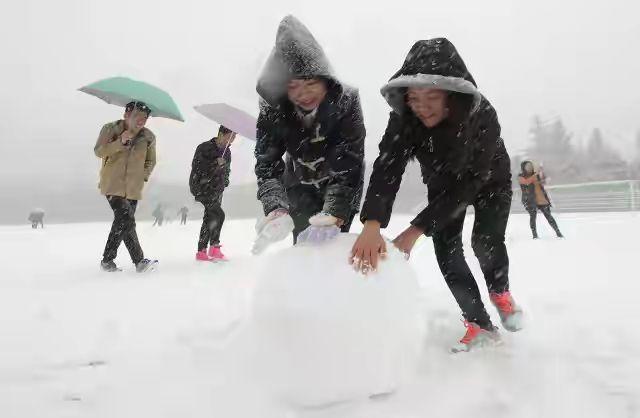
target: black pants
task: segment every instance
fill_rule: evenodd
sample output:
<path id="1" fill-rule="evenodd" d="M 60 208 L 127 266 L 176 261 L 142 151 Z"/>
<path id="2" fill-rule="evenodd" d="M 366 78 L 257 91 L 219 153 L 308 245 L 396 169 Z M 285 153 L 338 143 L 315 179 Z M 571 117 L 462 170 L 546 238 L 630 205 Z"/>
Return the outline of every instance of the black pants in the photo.
<path id="1" fill-rule="evenodd" d="M 543 206 L 538 206 L 529 210 L 530 220 L 530 226 L 533 236 L 537 238 L 537 224 L 536 220 L 537 216 L 537 210 L 541 211 L 547 220 L 550 226 L 553 228 L 557 235 L 561 235 L 559 228 L 556 221 L 553 217 L 551 213 L 551 205 L 545 205 Z"/>
<path id="2" fill-rule="evenodd" d="M 314 186 L 308 185 L 297 185 L 287 190 L 290 205 L 289 212 L 294 222 L 293 239 L 295 245 L 298 235 L 309 226 L 309 218 L 314 215 L 322 211 L 324 204 L 324 193 Z M 340 229 L 344 233 L 349 232 L 350 227 L 354 217 L 357 212 L 353 211 Z"/>
<path id="3" fill-rule="evenodd" d="M 512 194 L 511 190 L 507 189 L 497 193 L 481 193 L 473 204 L 475 211 L 475 217 L 472 235 L 472 247 L 481 267 L 489 292 L 501 293 L 509 290 L 509 261 L 505 243 L 505 232 L 509 216 Z M 469 322 L 473 322 L 486 329 L 490 329 L 493 325 L 482 301 L 478 286 L 465 260 L 462 241 L 462 232 L 466 211 L 462 212 L 444 229 L 433 234 L 433 243 L 438 263 L 446 282 L 463 313 L 463 317 Z"/>
<path id="4" fill-rule="evenodd" d="M 187 221 L 187 215 L 182 215 L 181 218 L 181 225 L 186 225 Z"/>
<path id="5" fill-rule="evenodd" d="M 112 261 L 116 258 L 118 249 L 123 240 L 134 264 L 140 262 L 144 257 L 137 235 L 136 229 L 135 214 L 138 201 L 132 200 L 117 196 L 107 196 L 107 199 L 114 213 L 114 220 L 112 226 L 105 248 L 103 255 L 103 261 L 107 262 Z"/>
<path id="6" fill-rule="evenodd" d="M 216 199 L 201 201 L 204 207 L 204 215 L 198 243 L 198 251 L 206 250 L 209 245 L 214 246 L 220 246 L 220 234 L 225 218 L 225 214 L 221 206 L 222 197 Z"/>

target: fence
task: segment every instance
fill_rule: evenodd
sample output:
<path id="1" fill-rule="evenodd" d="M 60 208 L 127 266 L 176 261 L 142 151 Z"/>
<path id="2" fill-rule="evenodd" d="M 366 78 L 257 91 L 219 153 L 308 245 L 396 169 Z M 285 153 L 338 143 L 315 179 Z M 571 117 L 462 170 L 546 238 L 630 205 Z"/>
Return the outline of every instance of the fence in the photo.
<path id="1" fill-rule="evenodd" d="M 640 180 L 627 180 L 625 181 L 615 181 L 546 186 L 551 202 L 556 212 L 613 212 L 640 211 Z M 521 202 L 521 190 L 516 188 L 513 195 L 512 212 L 519 213 L 526 212 Z M 417 213 L 426 206 L 426 200 L 414 206 L 409 213 Z M 472 213 L 474 208 L 468 207 L 468 213 Z"/>
<path id="2" fill-rule="evenodd" d="M 626 181 L 615 181 L 547 186 L 546 189 L 550 197 L 555 211 L 560 212 L 616 212 L 640 210 L 640 180 L 628 180 Z M 521 201 L 521 194 L 518 188 L 514 194 L 514 200 L 511 211 L 518 212 L 524 211 Z"/>

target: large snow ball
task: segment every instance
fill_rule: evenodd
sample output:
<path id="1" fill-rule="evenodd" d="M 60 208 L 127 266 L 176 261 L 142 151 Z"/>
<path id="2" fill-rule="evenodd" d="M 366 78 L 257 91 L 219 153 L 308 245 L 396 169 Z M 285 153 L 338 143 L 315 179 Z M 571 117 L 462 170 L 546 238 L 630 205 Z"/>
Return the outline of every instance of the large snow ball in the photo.
<path id="1" fill-rule="evenodd" d="M 388 257 L 380 266 L 377 273 L 366 277 L 354 271 L 348 263 L 348 256 L 357 236 L 353 234 L 342 234 L 334 241 L 318 246 L 297 246 L 267 255 L 254 297 L 250 331 L 252 335 L 253 353 L 252 365 L 260 383 L 277 398 L 296 405 L 310 406 L 356 399 L 392 391 L 414 370 L 422 339 L 423 326 L 420 316 L 418 284 L 415 273 L 399 251 L 390 247 Z"/>

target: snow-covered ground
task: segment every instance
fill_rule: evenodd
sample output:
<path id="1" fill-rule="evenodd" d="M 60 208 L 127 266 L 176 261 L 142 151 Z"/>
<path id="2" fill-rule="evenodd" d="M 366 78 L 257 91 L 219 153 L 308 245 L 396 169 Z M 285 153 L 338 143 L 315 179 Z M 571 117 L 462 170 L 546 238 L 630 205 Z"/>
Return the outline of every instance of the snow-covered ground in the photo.
<path id="1" fill-rule="evenodd" d="M 640 417 L 640 285 L 637 271 L 640 216 L 633 214 L 564 214 L 557 217 L 567 239 L 558 241 L 540 218 L 541 241 L 531 241 L 526 217 L 514 214 L 508 230 L 512 291 L 529 316 L 526 330 L 516 334 L 504 334 L 504 346 L 453 356 L 446 349 L 464 333 L 458 309 L 437 268 L 429 239 L 420 242 L 410 261 L 420 280 L 423 318 L 427 331 L 414 377 L 391 397 L 342 405 L 326 410 L 287 410 L 260 396 L 260 391 L 240 378 L 238 357 L 232 348 L 237 329 L 247 320 L 251 295 L 260 274 L 260 259 L 249 254 L 254 222 L 230 220 L 223 231 L 225 250 L 232 261 L 225 264 L 196 264 L 193 258 L 199 223 L 192 220 L 185 228 L 174 223 L 157 229 L 143 223 L 137 228 L 146 255 L 160 259 L 160 269 L 149 276 L 134 273 L 123 246 L 117 261 L 126 271 L 111 275 L 98 272 L 98 263 L 109 226 L 105 224 L 48 225 L 44 230 L 32 231 L 29 226 L 0 227 L 0 418 L 116 417 L 241 417 L 254 418 L 333 417 L 347 418 L 490 417 Z M 389 229 L 389 236 L 401 230 L 409 219 L 397 217 Z M 481 281 L 478 264 L 470 256 L 470 264 Z"/>

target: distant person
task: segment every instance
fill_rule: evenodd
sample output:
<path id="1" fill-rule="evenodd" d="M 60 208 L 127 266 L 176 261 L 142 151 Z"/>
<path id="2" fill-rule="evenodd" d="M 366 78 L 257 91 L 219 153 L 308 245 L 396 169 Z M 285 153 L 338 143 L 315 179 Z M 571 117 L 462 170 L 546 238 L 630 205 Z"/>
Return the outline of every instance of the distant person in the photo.
<path id="1" fill-rule="evenodd" d="M 43 219 L 45 214 L 43 210 L 39 209 L 35 209 L 37 210 L 32 211 L 29 216 L 28 219 L 32 224 L 32 229 L 37 229 L 39 224 L 42 228 L 44 228 Z"/>
<path id="2" fill-rule="evenodd" d="M 106 198 L 114 213 L 114 219 L 101 262 L 102 270 L 108 272 L 121 271 L 114 262 L 121 242 L 124 241 L 132 261 L 136 267 L 137 272 L 142 273 L 153 269 L 159 262 L 145 258 L 137 236 L 135 216 L 138 200 L 142 199 L 142 191 L 144 184 L 149 178 L 156 163 L 156 140 L 154 134 L 145 126 L 151 110 L 142 102 L 132 102 L 126 105 L 123 119 L 104 125 L 94 148 L 95 155 L 102 159 L 99 189 Z"/>
<path id="3" fill-rule="evenodd" d="M 204 206 L 204 216 L 197 246 L 196 261 L 221 261 L 227 259 L 221 250 L 220 235 L 225 218 L 225 214 L 222 208 L 222 199 L 225 188 L 229 186 L 231 163 L 231 152 L 230 148 L 235 139 L 236 133 L 221 125 L 217 136 L 199 145 L 194 154 L 189 182 L 191 192 L 196 200 Z"/>
<path id="4" fill-rule="evenodd" d="M 182 225 L 186 225 L 189 211 L 188 207 L 184 206 L 178 211 L 178 215 L 180 216 L 180 224 Z"/>
<path id="5" fill-rule="evenodd" d="M 162 226 L 164 221 L 164 210 L 161 204 L 158 204 L 152 213 L 152 216 L 155 218 L 152 226 Z"/>
<path id="6" fill-rule="evenodd" d="M 554 230 L 558 238 L 563 238 L 563 234 L 560 231 L 556 221 L 551 213 L 551 202 L 544 187 L 546 181 L 542 173 L 536 173 L 532 161 L 523 161 L 521 165 L 521 172 L 519 176 L 519 182 L 522 193 L 522 202 L 530 217 L 530 226 L 532 233 L 534 239 L 538 239 L 537 226 L 537 211 L 539 210 L 545 217 L 550 225 Z"/>

